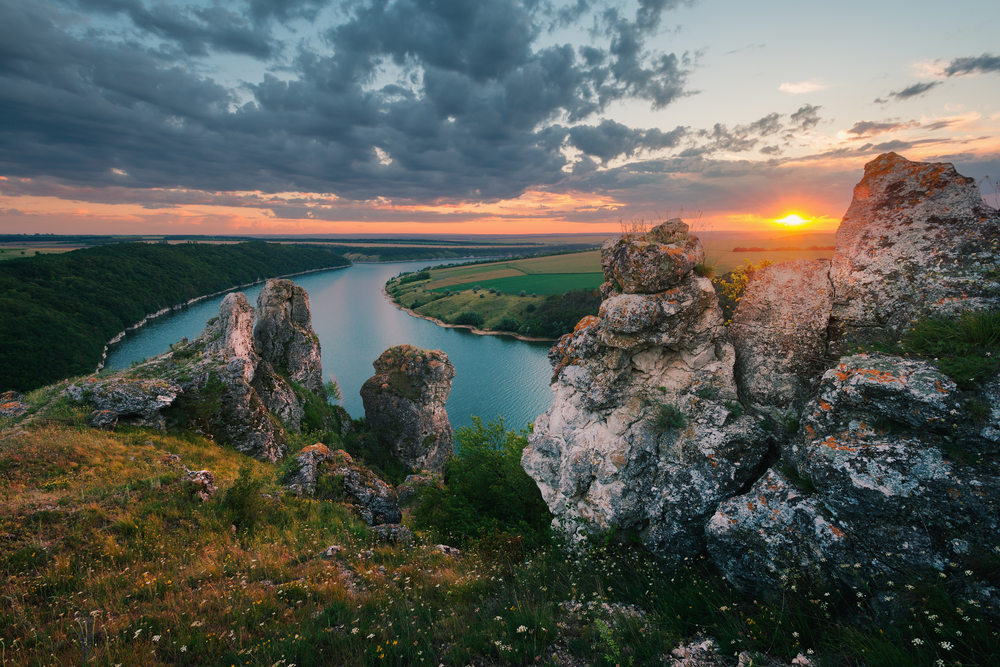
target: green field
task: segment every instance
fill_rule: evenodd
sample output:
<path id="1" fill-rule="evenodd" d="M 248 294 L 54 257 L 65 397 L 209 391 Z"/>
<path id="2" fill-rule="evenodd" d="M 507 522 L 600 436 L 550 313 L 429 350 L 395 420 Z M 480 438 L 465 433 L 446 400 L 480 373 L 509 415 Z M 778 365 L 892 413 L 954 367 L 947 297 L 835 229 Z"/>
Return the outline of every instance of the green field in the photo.
<path id="1" fill-rule="evenodd" d="M 600 251 L 586 252 L 464 266 L 452 267 L 431 271 L 431 281 L 422 287 L 432 291 L 470 289 L 477 285 L 487 290 L 491 287 L 500 291 L 517 293 L 523 290 L 530 294 L 559 294 L 572 290 L 598 288 L 603 281 L 600 263 Z"/>

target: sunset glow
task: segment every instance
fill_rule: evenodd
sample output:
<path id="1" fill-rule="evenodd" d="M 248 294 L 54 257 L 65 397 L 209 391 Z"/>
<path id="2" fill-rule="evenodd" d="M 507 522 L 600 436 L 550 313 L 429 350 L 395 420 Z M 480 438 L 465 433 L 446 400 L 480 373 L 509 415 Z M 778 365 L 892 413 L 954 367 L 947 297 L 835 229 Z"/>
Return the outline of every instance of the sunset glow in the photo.
<path id="1" fill-rule="evenodd" d="M 799 227 L 813 222 L 813 220 L 804 219 L 797 214 L 789 214 L 783 218 L 774 220 L 775 223 L 787 227 Z"/>

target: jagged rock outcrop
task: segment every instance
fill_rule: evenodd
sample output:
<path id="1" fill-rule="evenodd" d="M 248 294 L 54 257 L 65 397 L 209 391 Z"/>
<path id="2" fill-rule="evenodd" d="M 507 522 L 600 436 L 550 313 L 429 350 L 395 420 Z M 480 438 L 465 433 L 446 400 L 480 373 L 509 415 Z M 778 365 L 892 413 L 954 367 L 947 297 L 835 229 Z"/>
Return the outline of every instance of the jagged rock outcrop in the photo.
<path id="1" fill-rule="evenodd" d="M 964 309 L 1000 310 L 1000 214 L 984 203 L 973 180 L 958 175 L 951 165 L 914 163 L 889 153 L 869 163 L 837 235 L 837 246 L 828 275 L 801 262 L 768 267 L 748 287 L 733 319 L 740 387 L 744 398 L 762 407 L 779 407 L 786 397 L 801 425 L 797 435 L 782 442 L 782 461 L 745 494 L 726 500 L 708 524 L 709 552 L 728 577 L 745 588 L 769 588 L 796 576 L 852 584 L 863 578 L 870 584 L 899 577 L 901 572 L 940 571 L 950 564 L 1000 549 L 996 537 L 1000 522 L 1000 468 L 995 456 L 1000 450 L 1000 374 L 984 380 L 976 393 L 964 393 L 930 360 L 916 360 L 878 353 L 838 357 L 837 352 L 853 344 L 896 341 L 918 316 L 956 314 Z M 789 320 L 801 323 L 806 335 L 786 346 L 779 332 Z M 769 331 L 784 354 L 768 354 L 766 343 L 752 340 L 757 330 Z M 827 371 L 803 360 L 819 359 L 824 342 L 831 367 Z M 806 309 L 788 303 L 796 293 L 808 295 Z M 812 398 L 802 411 L 795 410 L 803 397 Z M 824 338 L 824 316 L 830 319 Z"/>
<path id="2" fill-rule="evenodd" d="M 257 317 L 253 334 L 262 360 L 271 364 L 280 372 L 286 373 L 288 378 L 313 392 L 319 392 L 323 387 L 320 347 L 318 338 L 312 328 L 308 295 L 304 289 L 296 285 L 290 279 L 268 280 L 257 299 Z"/>
<path id="3" fill-rule="evenodd" d="M 838 351 L 844 351 L 848 345 L 896 338 L 916 316 L 924 314 L 953 314 L 966 309 L 1000 309 L 1000 212 L 984 203 L 975 179 L 959 175 L 950 163 L 916 163 L 890 152 L 866 164 L 864 176 L 854 190 L 854 198 L 836 234 L 836 249 L 831 268 L 834 297 L 832 323 Z"/>
<path id="4" fill-rule="evenodd" d="M 222 301 L 218 318 L 211 321 L 198 339 L 173 345 L 170 352 L 107 379 L 91 378 L 66 390 L 71 399 L 88 403 L 95 408 L 91 423 L 100 428 L 112 428 L 122 421 L 162 427 L 165 417 L 192 427 L 257 459 L 275 461 L 283 457 L 286 446 L 286 429 L 299 432 L 304 414 L 302 391 L 322 391 L 319 342 L 311 328 L 307 294 L 288 280 L 273 280 L 264 285 L 256 312 L 242 293 L 229 293 Z M 293 382 L 304 388 L 296 391 Z"/>
<path id="5" fill-rule="evenodd" d="M 343 450 L 331 451 L 323 444 L 317 443 L 303 449 L 296 458 L 297 469 L 284 480 L 285 485 L 297 494 L 348 502 L 371 527 L 385 524 L 400 524 L 402 516 L 394 489 L 366 468 L 355 463 L 350 455 Z"/>
<path id="6" fill-rule="evenodd" d="M 793 450 L 787 458 L 799 479 L 799 488 L 784 475 L 773 470 L 747 493 L 723 504 L 708 525 L 709 549 L 716 562 L 733 581 L 751 588 L 775 584 L 780 576 L 807 575 L 827 581 L 885 580 L 899 577 L 899 571 L 942 571 L 950 562 L 993 550 L 1000 525 L 1000 475 L 995 462 L 978 458 L 980 452 L 965 439 L 953 437 L 954 423 L 965 417 L 964 401 L 954 383 L 928 363 L 885 355 L 857 355 L 845 358 L 824 375 L 818 396 L 809 404 Z"/>
<path id="7" fill-rule="evenodd" d="M 17 392 L 11 390 L 3 392 L 0 396 L 0 418 L 10 418 L 19 417 L 29 410 L 31 406 L 24 402 L 24 396 Z"/>
<path id="8" fill-rule="evenodd" d="M 810 261 L 801 260 L 765 266 L 756 272 L 732 318 L 729 329 L 736 356 L 735 375 L 740 396 L 744 402 L 773 416 L 797 415 L 816 391 L 820 377 L 827 367 L 827 334 L 832 304 L 832 285 L 829 279 L 830 261 L 822 259 Z"/>
<path id="9" fill-rule="evenodd" d="M 704 256 L 700 243 L 679 220 L 672 220 L 638 238 L 610 239 L 602 249 L 607 297 L 597 317 L 585 318 L 549 352 L 555 368 L 553 407 L 537 420 L 521 465 L 536 481 L 551 512 L 573 534 L 619 530 L 635 532 L 650 550 L 666 559 L 696 554 L 705 544 L 703 525 L 720 501 L 737 493 L 741 486 L 754 478 L 769 449 L 769 435 L 760 428 L 760 418 L 742 413 L 733 378 L 734 355 L 711 282 L 691 271 Z"/>
<path id="10" fill-rule="evenodd" d="M 161 410 L 171 405 L 178 396 L 183 393 L 181 386 L 169 380 L 153 378 L 135 379 L 120 377 L 113 377 L 106 380 L 91 378 L 80 384 L 72 384 L 65 390 L 67 395 L 74 400 L 81 401 L 85 400 L 95 408 L 95 413 L 92 417 L 99 428 L 113 428 L 117 422 L 126 422 L 134 425 L 164 428 L 164 421 Z"/>
<path id="11" fill-rule="evenodd" d="M 376 374 L 365 382 L 360 391 L 365 411 L 365 423 L 384 447 L 388 448 L 399 461 L 412 468 L 439 471 L 446 460 L 453 455 L 452 430 L 445 408 L 455 370 L 445 353 L 439 350 L 424 350 L 408 345 L 401 345 L 387 349 L 373 364 Z"/>

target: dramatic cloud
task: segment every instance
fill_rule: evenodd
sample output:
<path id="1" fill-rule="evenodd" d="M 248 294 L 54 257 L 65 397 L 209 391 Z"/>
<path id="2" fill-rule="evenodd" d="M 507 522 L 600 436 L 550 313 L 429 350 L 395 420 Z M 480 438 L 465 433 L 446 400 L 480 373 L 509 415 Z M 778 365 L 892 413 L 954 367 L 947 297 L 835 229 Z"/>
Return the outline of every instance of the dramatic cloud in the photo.
<path id="1" fill-rule="evenodd" d="M 806 104 L 790 116 L 793 126 L 802 130 L 811 130 L 819 124 L 820 120 L 818 113 L 820 106 Z"/>
<path id="2" fill-rule="evenodd" d="M 952 61 L 944 70 L 944 74 L 949 77 L 957 75 L 984 73 L 1000 73 L 1000 56 L 994 56 L 991 54 L 984 54 L 978 57 L 968 57 L 958 58 Z"/>
<path id="3" fill-rule="evenodd" d="M 902 122 L 894 121 L 885 121 L 881 122 L 869 121 L 860 121 L 855 123 L 851 129 L 847 130 L 847 134 L 854 135 L 859 137 L 866 136 L 874 136 L 880 134 L 912 128 L 920 125 L 920 123 L 915 121 Z"/>
<path id="4" fill-rule="evenodd" d="M 321 45 L 303 39 L 294 52 L 274 36 L 274 21 L 311 20 L 329 0 L 263 0 L 206 7 L 124 0 L 66 0 L 64 14 L 30 0 L 0 2 L 0 110 L 0 174 L 22 177 L 50 176 L 87 186 L 326 192 L 357 201 L 386 197 L 417 200 L 507 198 L 566 178 L 567 144 L 603 162 L 621 155 L 676 146 L 686 131 L 634 130 L 608 120 L 593 127 L 585 122 L 617 101 L 639 101 L 658 109 L 687 94 L 685 57 L 652 49 L 646 44 L 674 0 L 642 0 L 632 20 L 613 9 L 594 8 L 604 39 L 586 47 L 538 43 L 549 9 L 516 0 L 393 0 L 363 0 L 342 6 L 348 14 L 323 32 Z M 241 54 L 271 63 L 270 72 L 240 88 L 230 88 L 207 76 L 200 60 L 209 52 Z M 132 35 L 125 40 L 114 26 L 78 31 L 78 11 L 126 23 Z"/>

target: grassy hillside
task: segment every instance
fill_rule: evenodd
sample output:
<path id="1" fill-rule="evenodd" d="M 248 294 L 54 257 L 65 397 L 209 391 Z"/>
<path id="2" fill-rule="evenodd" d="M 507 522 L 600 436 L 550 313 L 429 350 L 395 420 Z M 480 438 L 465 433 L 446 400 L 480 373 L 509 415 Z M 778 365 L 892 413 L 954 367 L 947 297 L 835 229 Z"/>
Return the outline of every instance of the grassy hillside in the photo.
<path id="1" fill-rule="evenodd" d="M 285 467 L 253 461 L 195 434 L 126 429 L 111 433 L 85 428 L 86 411 L 64 402 L 58 386 L 35 391 L 27 398 L 34 411 L 24 421 L 0 420 L 0 664 L 21 667 L 97 665 L 135 667 L 151 665 L 289 667 L 384 665 L 662 665 L 675 647 L 703 633 L 716 639 L 726 657 L 746 652 L 744 664 L 762 664 L 765 653 L 788 662 L 801 652 L 823 665 L 932 666 L 940 663 L 991 666 L 1000 652 L 995 621 L 963 586 L 965 566 L 950 565 L 931 580 L 901 579 L 891 597 L 874 599 L 866 590 L 825 590 L 791 577 L 785 588 L 747 597 L 732 589 L 703 558 L 672 565 L 658 562 L 627 545 L 598 542 L 569 553 L 553 545 L 530 551 L 519 533 L 499 529 L 447 540 L 462 549 L 461 557 L 446 556 L 434 546 L 446 538 L 434 529 L 417 530 L 415 546 L 383 544 L 345 505 L 288 496 L 276 482 Z M 465 521 L 461 493 L 479 494 L 484 504 L 502 506 L 503 487 L 483 471 L 480 459 L 472 459 L 447 474 L 448 483 L 427 516 Z M 203 503 L 183 481 L 184 467 L 212 470 L 220 491 Z M 519 461 L 523 438 L 498 426 L 496 442 L 506 459 Z M 459 448 L 490 458 L 490 437 L 477 448 Z M 970 567 L 996 569 L 996 563 L 984 560 Z M 330 558 L 323 554 L 333 544 L 342 549 Z"/>
<path id="2" fill-rule="evenodd" d="M 253 242 L 235 245 L 152 245 L 141 243 L 113 244 L 65 253 L 33 256 L 0 263 L 0 390 L 26 391 L 97 367 L 106 341 L 147 315 L 197 297 L 267 278 L 309 270 L 350 265 L 349 261 L 329 250 Z"/>

